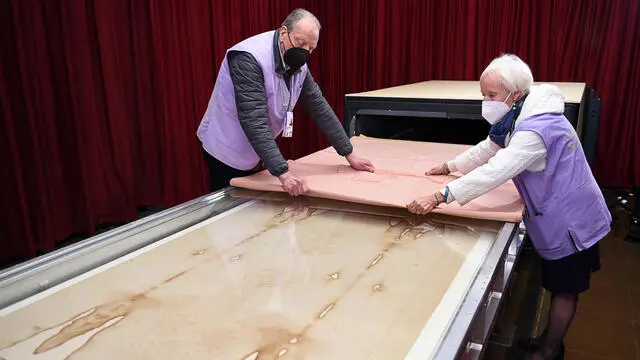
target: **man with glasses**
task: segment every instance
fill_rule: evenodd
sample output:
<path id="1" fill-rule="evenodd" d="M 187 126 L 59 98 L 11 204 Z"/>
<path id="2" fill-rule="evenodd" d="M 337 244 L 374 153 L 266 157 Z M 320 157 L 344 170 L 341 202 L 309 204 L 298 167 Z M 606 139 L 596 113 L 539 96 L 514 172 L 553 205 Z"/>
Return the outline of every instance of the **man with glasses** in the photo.
<path id="1" fill-rule="evenodd" d="M 258 171 L 262 163 L 272 176 L 278 177 L 285 191 L 294 196 L 302 195 L 308 191 L 306 180 L 291 173 L 275 141 L 276 136 L 292 137 L 293 133 L 293 109 L 296 103 L 300 102 L 340 156 L 345 156 L 352 168 L 363 171 L 376 171 L 370 161 L 354 154 L 352 145 L 336 115 L 324 97 L 306 65 L 307 59 L 317 46 L 321 26 L 316 17 L 306 10 L 297 9 L 290 13 L 279 29 L 254 36 L 239 43 L 228 50 L 222 64 L 206 111 L 197 132 L 209 170 L 212 192 L 228 186 L 231 178 L 250 175 Z"/>

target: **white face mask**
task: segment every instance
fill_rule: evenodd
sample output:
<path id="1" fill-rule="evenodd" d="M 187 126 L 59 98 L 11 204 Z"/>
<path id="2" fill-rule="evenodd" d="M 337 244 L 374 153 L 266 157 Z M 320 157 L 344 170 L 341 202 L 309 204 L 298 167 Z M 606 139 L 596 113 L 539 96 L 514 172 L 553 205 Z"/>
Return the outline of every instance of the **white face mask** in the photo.
<path id="1" fill-rule="evenodd" d="M 506 103 L 511 95 L 511 91 L 504 101 L 482 101 L 482 116 L 492 125 L 503 118 L 510 108 Z"/>

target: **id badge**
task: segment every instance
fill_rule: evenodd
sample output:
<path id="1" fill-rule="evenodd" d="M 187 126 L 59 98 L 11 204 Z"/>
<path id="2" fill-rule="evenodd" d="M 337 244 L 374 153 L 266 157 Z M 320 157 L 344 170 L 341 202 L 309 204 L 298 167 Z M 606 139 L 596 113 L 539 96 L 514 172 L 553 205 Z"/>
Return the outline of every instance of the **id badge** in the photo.
<path id="1" fill-rule="evenodd" d="M 293 133 L 293 112 L 287 112 L 286 115 L 285 122 L 283 130 L 283 137 L 287 137 L 288 138 L 292 137 Z"/>

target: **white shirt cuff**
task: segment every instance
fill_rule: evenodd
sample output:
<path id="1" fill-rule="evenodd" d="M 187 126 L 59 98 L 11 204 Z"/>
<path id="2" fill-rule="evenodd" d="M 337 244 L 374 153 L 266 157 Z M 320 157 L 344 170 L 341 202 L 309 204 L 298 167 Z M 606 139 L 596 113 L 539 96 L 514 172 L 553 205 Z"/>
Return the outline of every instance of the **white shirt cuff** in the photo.
<path id="1" fill-rule="evenodd" d="M 455 160 L 450 160 L 452 161 L 447 161 L 447 166 L 451 174 L 457 171 L 457 168 L 455 164 Z"/>

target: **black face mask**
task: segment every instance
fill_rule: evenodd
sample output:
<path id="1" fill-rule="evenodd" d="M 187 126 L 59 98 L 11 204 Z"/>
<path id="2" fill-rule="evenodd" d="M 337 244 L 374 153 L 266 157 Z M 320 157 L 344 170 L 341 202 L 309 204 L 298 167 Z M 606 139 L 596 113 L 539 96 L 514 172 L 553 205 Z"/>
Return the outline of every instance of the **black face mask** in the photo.
<path id="1" fill-rule="evenodd" d="M 293 47 L 284 52 L 283 58 L 285 62 L 288 66 L 294 70 L 298 70 L 306 63 L 308 58 L 310 54 L 306 49 L 302 48 L 296 47 L 291 40 L 289 33 L 287 33 L 289 40 Z"/>

